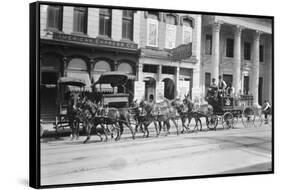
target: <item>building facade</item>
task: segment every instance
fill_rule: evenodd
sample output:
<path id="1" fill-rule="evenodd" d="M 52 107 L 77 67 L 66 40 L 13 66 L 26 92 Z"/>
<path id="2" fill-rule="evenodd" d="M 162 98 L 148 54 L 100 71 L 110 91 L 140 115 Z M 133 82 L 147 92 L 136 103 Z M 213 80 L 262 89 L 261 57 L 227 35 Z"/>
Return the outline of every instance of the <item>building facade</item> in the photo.
<path id="1" fill-rule="evenodd" d="M 90 85 L 97 81 L 102 73 L 110 71 L 120 71 L 128 74 L 129 80 L 126 86 L 127 92 L 131 94 L 130 99 L 145 99 L 151 101 L 159 101 L 165 97 L 169 99 L 180 98 L 189 93 L 193 99 L 204 98 L 206 89 L 210 84 L 211 79 L 222 75 L 226 81 L 234 86 L 236 94 L 252 94 L 254 98 L 254 104 L 259 104 L 266 99 L 271 100 L 272 46 L 271 20 L 252 18 L 247 18 L 166 12 L 129 10 L 49 5 L 41 5 L 40 10 L 40 66 L 41 118 L 52 120 L 56 112 L 57 82 L 59 77 L 66 76 L 83 79 L 86 83 L 86 90 L 91 91 Z M 174 59 L 172 53 L 174 49 L 182 46 L 189 47 L 190 56 L 180 59 Z M 112 88 L 105 85 L 100 89 L 103 93 L 111 93 Z"/>
<path id="2" fill-rule="evenodd" d="M 41 117 L 46 120 L 53 119 L 56 112 L 57 82 L 59 77 L 65 76 L 83 79 L 86 83 L 86 90 L 91 91 L 90 85 L 97 81 L 101 74 L 108 71 L 121 71 L 127 73 L 130 79 L 126 85 L 128 91 L 134 92 L 134 81 L 136 77 L 138 58 L 140 23 L 140 12 L 136 11 L 112 9 L 105 9 L 80 7 L 45 5 L 41 5 L 40 18 L 40 50 L 41 78 L 40 83 L 41 89 Z M 103 88 L 98 88 L 105 93 L 111 93 L 112 88 L 103 84 Z"/>
<path id="3" fill-rule="evenodd" d="M 228 85 L 230 84 L 234 87 L 236 96 L 244 94 L 253 96 L 253 104 L 257 106 L 262 104 L 263 100 L 269 100 L 271 103 L 272 95 L 271 96 L 272 88 L 272 35 L 272 24 L 270 19 L 253 18 L 203 15 L 202 18 L 202 36 L 201 40 L 202 54 L 201 58 L 202 62 L 201 85 L 204 89 L 209 86 L 212 78 L 214 78 L 218 81 L 219 74 L 222 76 Z"/>
<path id="4" fill-rule="evenodd" d="M 140 54 L 138 68 L 138 80 L 140 84 L 144 82 L 145 90 L 142 96 L 147 100 L 160 100 L 164 98 L 173 99 L 177 97 L 182 97 L 189 92 L 191 96 L 198 96 L 200 93 L 200 75 L 201 43 L 201 15 L 184 14 L 164 12 L 142 11 L 140 14 L 140 40 L 139 44 L 140 48 Z M 182 45 L 190 45 L 191 56 L 189 58 L 177 61 L 171 58 L 171 50 Z"/>

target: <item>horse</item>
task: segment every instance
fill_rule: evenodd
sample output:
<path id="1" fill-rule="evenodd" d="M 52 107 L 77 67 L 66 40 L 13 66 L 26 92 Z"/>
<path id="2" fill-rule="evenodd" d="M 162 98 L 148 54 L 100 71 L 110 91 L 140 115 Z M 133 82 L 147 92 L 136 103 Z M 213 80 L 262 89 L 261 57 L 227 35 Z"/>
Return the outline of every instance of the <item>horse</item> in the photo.
<path id="1" fill-rule="evenodd" d="M 189 93 L 188 95 L 185 95 L 183 100 L 184 106 L 185 104 L 188 108 L 188 112 L 187 115 L 188 123 L 187 127 L 189 127 L 190 123 L 192 118 L 194 118 L 196 123 L 194 129 L 197 129 L 198 131 L 198 120 L 200 124 L 200 131 L 202 131 L 202 123 L 200 118 L 204 117 L 206 120 L 207 127 L 209 124 L 208 116 L 212 114 L 213 112 L 213 108 L 210 104 L 206 103 L 205 104 L 201 104 L 197 102 L 193 102 L 189 97 Z"/>
<path id="2" fill-rule="evenodd" d="M 100 104 L 99 110 L 98 112 L 98 116 L 102 118 L 102 123 L 105 125 L 114 125 L 118 126 L 118 131 L 117 136 L 115 140 L 119 140 L 124 130 L 124 126 L 126 126 L 130 131 L 134 140 L 135 136 L 135 135 L 131 126 L 130 119 L 130 113 L 129 108 L 123 108 L 105 107 Z"/>
<path id="3" fill-rule="evenodd" d="M 148 126 L 152 123 L 154 123 L 156 133 L 156 137 L 158 137 L 159 134 L 156 121 L 155 122 L 154 117 L 149 114 L 141 107 L 137 104 L 137 101 L 134 101 L 130 107 L 130 111 L 132 115 L 133 113 L 133 118 L 136 122 L 136 124 L 134 134 L 136 134 L 138 127 L 138 125 L 141 129 L 143 133 L 143 137 L 149 137 L 149 133 Z"/>
<path id="4" fill-rule="evenodd" d="M 166 126 L 167 130 L 166 134 L 167 136 L 170 132 L 169 133 L 170 127 L 170 121 L 172 121 L 173 122 L 175 126 L 177 131 L 177 135 L 179 135 L 178 126 L 176 122 L 176 121 L 178 114 L 176 108 L 172 107 L 170 103 L 167 99 L 165 99 L 161 102 L 157 103 L 149 103 L 143 100 L 141 101 L 140 106 L 141 107 L 145 110 L 148 116 L 158 122 L 159 126 L 159 134 L 160 134 L 162 127 L 162 123 L 163 121 L 163 126 Z"/>
<path id="5" fill-rule="evenodd" d="M 190 128 L 185 125 L 187 124 L 185 124 L 190 115 L 188 114 L 190 114 L 188 110 L 190 110 L 184 103 L 183 105 L 183 101 L 178 98 L 179 99 L 176 99 L 172 101 L 171 102 L 171 107 L 172 105 L 175 109 L 176 108 L 182 123 L 182 129 L 181 133 L 184 133 L 185 129 L 187 132 L 189 129 Z M 192 118 L 188 119 L 191 120 L 191 119 Z"/>
<path id="6" fill-rule="evenodd" d="M 74 140 L 76 135 L 76 139 L 80 138 L 79 137 L 79 124 L 81 121 L 79 115 L 79 110 L 76 109 L 76 105 L 78 104 L 80 96 L 78 95 L 80 94 L 71 94 L 69 97 L 67 104 L 67 115 L 68 121 L 71 131 L 71 140 Z"/>

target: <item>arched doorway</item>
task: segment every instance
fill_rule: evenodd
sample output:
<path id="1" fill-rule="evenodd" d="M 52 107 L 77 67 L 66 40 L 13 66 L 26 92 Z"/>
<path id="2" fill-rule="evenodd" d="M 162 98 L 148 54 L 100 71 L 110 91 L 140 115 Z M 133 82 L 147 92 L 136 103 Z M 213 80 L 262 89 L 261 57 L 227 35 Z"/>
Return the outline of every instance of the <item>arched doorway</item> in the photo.
<path id="1" fill-rule="evenodd" d="M 85 60 L 80 58 L 72 58 L 69 62 L 66 71 L 66 75 L 67 77 L 71 77 L 81 79 L 85 81 L 86 85 L 85 89 L 86 91 L 90 91 L 91 90 L 90 88 L 91 84 L 90 77 L 88 70 L 87 64 Z M 77 88 L 73 87 L 73 90 L 77 90 L 81 88 Z"/>
<path id="2" fill-rule="evenodd" d="M 145 86 L 145 100 L 149 101 L 150 102 L 155 100 L 156 96 L 156 80 L 154 78 L 150 77 L 146 77 L 144 78 Z"/>
<path id="3" fill-rule="evenodd" d="M 168 78 L 166 78 L 163 80 L 164 84 L 164 97 L 171 100 L 172 99 L 174 99 L 175 91 L 175 85 L 173 80 Z"/>
<path id="4" fill-rule="evenodd" d="M 94 82 L 98 81 L 99 78 L 102 73 L 112 71 L 112 69 L 110 63 L 104 60 L 100 60 L 96 62 L 94 66 L 92 71 L 92 75 Z"/>

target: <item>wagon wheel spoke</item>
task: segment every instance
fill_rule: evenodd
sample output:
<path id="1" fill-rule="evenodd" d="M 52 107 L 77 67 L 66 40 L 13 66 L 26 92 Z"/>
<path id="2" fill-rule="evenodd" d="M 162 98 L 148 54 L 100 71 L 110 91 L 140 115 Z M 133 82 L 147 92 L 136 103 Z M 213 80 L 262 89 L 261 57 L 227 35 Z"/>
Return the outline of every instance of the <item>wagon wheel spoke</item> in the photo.
<path id="1" fill-rule="evenodd" d="M 234 117 L 232 113 L 228 112 L 224 113 L 224 114 L 222 118 L 222 123 L 223 127 L 227 129 L 235 127 L 234 126 Z"/>
<path id="2" fill-rule="evenodd" d="M 256 115 L 253 109 L 254 108 L 247 107 L 243 110 L 242 117 L 242 122 L 245 128 L 246 127 L 250 127 L 254 126 L 255 122 Z"/>

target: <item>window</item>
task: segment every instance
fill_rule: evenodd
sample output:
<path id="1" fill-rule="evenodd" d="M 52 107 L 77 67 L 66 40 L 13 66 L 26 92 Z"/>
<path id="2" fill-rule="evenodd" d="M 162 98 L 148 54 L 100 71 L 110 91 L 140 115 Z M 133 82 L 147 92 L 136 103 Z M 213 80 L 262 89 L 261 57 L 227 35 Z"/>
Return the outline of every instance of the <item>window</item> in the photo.
<path id="1" fill-rule="evenodd" d="M 74 10 L 74 15 L 73 28 L 73 32 L 77 33 L 81 33 L 86 34 L 87 32 L 87 8 L 83 7 L 75 7 Z"/>
<path id="2" fill-rule="evenodd" d="M 244 42 L 244 59 L 246 60 L 250 60 L 251 58 L 251 43 L 247 42 Z"/>
<path id="3" fill-rule="evenodd" d="M 122 25 L 122 38 L 125 39 L 133 40 L 133 13 L 134 15 L 133 11 L 129 10 L 123 10 Z"/>
<path id="4" fill-rule="evenodd" d="M 186 19 L 183 19 L 183 27 L 182 25 L 183 29 L 183 43 L 186 44 L 191 43 L 192 41 L 192 31 L 193 31 L 192 29 L 190 20 Z"/>
<path id="5" fill-rule="evenodd" d="M 226 39 L 226 57 L 234 57 L 234 40 L 232 39 Z"/>
<path id="6" fill-rule="evenodd" d="M 264 47 L 265 46 L 261 45 L 259 47 L 259 60 L 260 62 L 264 62 Z"/>
<path id="7" fill-rule="evenodd" d="M 62 29 L 62 6 L 59 6 L 49 5 L 47 9 L 47 29 L 53 29 L 61 31 Z"/>
<path id="8" fill-rule="evenodd" d="M 243 91 L 244 89 L 243 94 L 248 95 L 249 91 L 249 76 L 244 76 L 244 87 Z"/>
<path id="9" fill-rule="evenodd" d="M 165 66 L 163 66 L 162 69 L 162 74 L 170 74 L 174 75 L 176 70 L 175 71 L 175 67 Z"/>
<path id="10" fill-rule="evenodd" d="M 211 55 L 212 53 L 212 35 L 206 35 L 205 44 L 205 54 L 207 55 Z"/>
<path id="11" fill-rule="evenodd" d="M 41 80 L 41 84 L 57 84 L 57 79 L 58 77 L 56 72 L 42 72 L 41 76 L 42 74 Z"/>
<path id="12" fill-rule="evenodd" d="M 211 73 L 207 72 L 205 72 L 205 86 L 206 88 L 210 87 L 211 81 Z"/>
<path id="13" fill-rule="evenodd" d="M 143 67 L 143 72 L 153 73 L 157 73 L 158 69 L 157 70 L 157 65 L 150 65 L 144 64 Z"/>
<path id="14" fill-rule="evenodd" d="M 157 47 L 158 45 L 158 20 L 149 18 L 147 20 L 147 29 L 148 27 L 147 34 L 147 45 L 150 46 Z"/>
<path id="15" fill-rule="evenodd" d="M 176 37 L 176 17 L 172 15 L 167 15 L 166 18 L 166 47 L 167 49 L 171 49 L 175 47 Z"/>
<path id="16" fill-rule="evenodd" d="M 109 9 L 100 9 L 99 16 L 99 34 L 103 36 L 106 36 L 111 37 L 111 10 Z"/>

